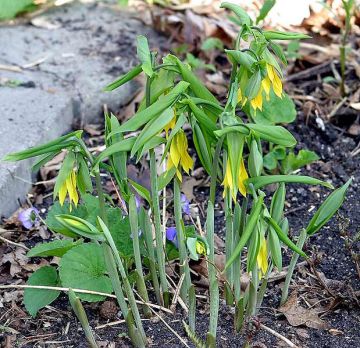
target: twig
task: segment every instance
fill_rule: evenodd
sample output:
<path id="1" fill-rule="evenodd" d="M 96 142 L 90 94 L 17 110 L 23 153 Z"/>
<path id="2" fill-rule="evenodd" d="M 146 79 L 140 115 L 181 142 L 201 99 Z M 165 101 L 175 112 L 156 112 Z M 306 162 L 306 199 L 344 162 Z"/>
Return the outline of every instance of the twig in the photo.
<path id="1" fill-rule="evenodd" d="M 30 288 L 35 289 L 52 290 L 69 292 L 70 288 L 63 287 L 49 286 L 28 285 L 20 284 L 17 285 L 13 284 L 10 284 L 6 285 L 0 285 L 0 290 L 5 289 L 9 289 L 13 288 L 24 289 Z M 104 296 L 114 298 L 116 298 L 116 295 L 100 292 L 90 290 L 80 289 L 72 289 L 74 292 L 79 293 L 90 294 Z M 149 303 L 142 301 L 137 300 L 135 301 L 139 304 L 145 304 L 150 307 L 161 310 L 165 312 L 173 314 L 172 311 L 164 307 L 150 303 Z M 127 297 L 125 300 L 128 301 Z"/>
<path id="2" fill-rule="evenodd" d="M 328 115 L 328 119 L 331 119 L 337 112 L 347 100 L 347 97 L 345 97 L 337 104 L 336 105 Z"/>
<path id="3" fill-rule="evenodd" d="M 2 70 L 14 72 L 19 72 L 19 73 L 23 71 L 19 66 L 13 65 L 4 65 L 0 64 L 0 70 Z"/>
<path id="4" fill-rule="evenodd" d="M 23 245 L 19 243 L 14 242 L 5 238 L 1 236 L 0 235 L 0 240 L 1 240 L 6 243 L 9 244 L 19 247 L 20 247 L 26 250 L 27 251 L 31 250 L 30 249 L 24 245 Z"/>
<path id="5" fill-rule="evenodd" d="M 184 273 L 181 277 L 175 290 L 175 293 L 170 308 L 173 312 L 175 310 L 177 302 L 178 302 L 180 290 L 182 286 L 184 278 L 185 278 L 185 274 Z"/>
<path id="6" fill-rule="evenodd" d="M 260 323 L 260 327 L 268 332 L 272 334 L 283 341 L 290 347 L 294 348 L 298 348 L 298 346 L 296 345 L 287 338 L 282 335 L 281 334 L 266 326 Z"/>

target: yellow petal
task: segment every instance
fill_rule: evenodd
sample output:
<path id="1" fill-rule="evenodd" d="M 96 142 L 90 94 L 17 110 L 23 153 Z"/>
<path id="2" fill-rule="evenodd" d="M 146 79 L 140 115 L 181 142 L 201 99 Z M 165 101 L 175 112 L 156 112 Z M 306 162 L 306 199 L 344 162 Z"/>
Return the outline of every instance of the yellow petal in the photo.
<path id="1" fill-rule="evenodd" d="M 255 111 L 258 109 L 262 110 L 262 102 L 263 104 L 262 96 L 262 89 L 261 87 L 257 95 L 257 96 L 250 101 L 251 105 Z"/>
<path id="2" fill-rule="evenodd" d="M 170 154 L 171 160 L 174 166 L 177 167 L 179 163 L 180 159 L 180 154 L 178 150 L 177 143 L 178 132 L 174 137 L 171 143 L 170 148 Z"/>
<path id="3" fill-rule="evenodd" d="M 261 243 L 258 255 L 257 256 L 257 261 L 260 273 L 260 278 L 261 278 L 265 275 L 268 268 L 268 263 L 267 246 L 265 237 L 263 237 Z"/>
<path id="4" fill-rule="evenodd" d="M 273 83 L 273 89 L 275 94 L 280 98 L 282 97 L 282 82 L 279 76 L 275 72 Z"/>
<path id="5" fill-rule="evenodd" d="M 205 255 L 206 253 L 206 249 L 203 243 L 199 241 L 197 241 L 196 244 L 196 252 L 200 255 Z"/>
<path id="6" fill-rule="evenodd" d="M 61 187 L 60 186 L 59 193 L 59 202 L 61 206 L 63 205 L 67 194 L 67 186 L 65 181 Z"/>
<path id="7" fill-rule="evenodd" d="M 73 201 L 75 205 L 76 206 L 77 206 L 79 199 L 78 193 L 76 187 L 76 174 L 75 170 L 73 170 L 71 175 L 73 190 L 74 188 L 73 197 Z"/>
<path id="8" fill-rule="evenodd" d="M 266 76 L 262 81 L 262 86 L 266 94 L 266 100 L 268 100 L 269 102 L 270 96 L 271 82 L 268 76 Z"/>
<path id="9" fill-rule="evenodd" d="M 237 102 L 240 103 L 242 102 L 243 98 L 241 89 L 239 88 L 237 92 Z"/>
<path id="10" fill-rule="evenodd" d="M 193 168 L 193 160 L 188 153 L 189 152 L 186 152 L 182 154 L 181 159 L 181 165 L 183 168 L 185 172 L 189 174 L 189 170 Z"/>
<path id="11" fill-rule="evenodd" d="M 266 64 L 267 73 L 269 78 L 271 82 L 274 80 L 274 74 L 275 74 L 273 66 L 269 64 Z"/>
<path id="12" fill-rule="evenodd" d="M 245 197 L 246 197 L 246 188 L 244 183 L 248 178 L 248 174 L 245 167 L 244 160 L 242 159 L 240 164 L 238 180 L 238 185 L 240 193 Z"/>
<path id="13" fill-rule="evenodd" d="M 176 122 L 176 112 L 174 108 L 173 112 L 174 110 L 174 116 L 173 118 L 164 128 L 166 134 L 166 138 L 168 138 L 168 133 L 170 129 L 174 129 Z"/>

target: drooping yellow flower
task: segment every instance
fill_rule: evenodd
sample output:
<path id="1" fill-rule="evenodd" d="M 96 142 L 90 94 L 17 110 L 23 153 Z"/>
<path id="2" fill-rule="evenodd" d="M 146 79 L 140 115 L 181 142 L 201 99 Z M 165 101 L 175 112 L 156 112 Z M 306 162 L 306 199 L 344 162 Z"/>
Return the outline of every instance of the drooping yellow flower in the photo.
<path id="1" fill-rule="evenodd" d="M 187 173 L 189 173 L 189 171 L 193 166 L 193 161 L 188 152 L 188 142 L 185 134 L 183 130 L 179 130 L 174 137 L 171 142 L 167 165 L 167 171 L 174 167 L 178 168 L 176 172 L 180 181 L 182 181 L 181 168 Z"/>
<path id="2" fill-rule="evenodd" d="M 257 257 L 257 262 L 260 274 L 260 278 L 261 278 L 265 275 L 268 268 L 268 262 L 267 245 L 265 237 L 263 235 L 261 242 L 260 248 Z"/>
<path id="3" fill-rule="evenodd" d="M 240 161 L 240 165 L 238 171 L 238 173 L 237 182 L 234 181 L 231 169 L 230 160 L 228 159 L 227 161 L 224 179 L 222 183 L 223 187 L 224 185 L 223 197 L 227 196 L 226 195 L 227 190 L 228 188 L 234 201 L 236 201 L 236 199 L 237 189 L 245 198 L 246 196 L 246 188 L 244 183 L 247 178 L 248 180 L 248 176 L 243 159 Z"/>
<path id="4" fill-rule="evenodd" d="M 266 96 L 266 100 L 269 101 L 270 99 L 271 80 L 270 80 L 269 76 L 266 76 L 262 81 L 261 83 L 262 87 L 265 92 Z"/>
<path id="5" fill-rule="evenodd" d="M 267 76 L 271 82 L 274 92 L 279 98 L 282 98 L 282 82 L 276 70 L 272 65 L 268 64 L 266 64 L 267 74 Z"/>
<path id="6" fill-rule="evenodd" d="M 255 112 L 258 108 L 261 112 L 262 110 L 262 106 L 263 102 L 262 95 L 263 88 L 264 87 L 260 86 L 258 93 L 251 101 L 250 99 L 250 103 Z"/>
<path id="7" fill-rule="evenodd" d="M 239 105 L 240 103 L 242 107 L 243 106 L 245 105 L 247 101 L 247 97 L 243 96 L 242 93 L 241 88 L 239 88 L 237 94 L 237 101 Z"/>
<path id="8" fill-rule="evenodd" d="M 238 182 L 238 187 L 241 194 L 245 197 L 246 197 L 246 190 L 245 183 L 244 183 L 248 178 L 248 174 L 245 167 L 244 161 L 242 158 L 239 169 Z"/>
<path id="9" fill-rule="evenodd" d="M 59 201 L 60 205 L 63 205 L 66 197 L 68 193 L 70 204 L 70 212 L 72 209 L 72 202 L 74 203 L 75 207 L 77 206 L 79 199 L 78 193 L 77 190 L 76 177 L 76 173 L 75 169 L 72 169 L 72 170 L 62 185 L 59 190 Z"/>

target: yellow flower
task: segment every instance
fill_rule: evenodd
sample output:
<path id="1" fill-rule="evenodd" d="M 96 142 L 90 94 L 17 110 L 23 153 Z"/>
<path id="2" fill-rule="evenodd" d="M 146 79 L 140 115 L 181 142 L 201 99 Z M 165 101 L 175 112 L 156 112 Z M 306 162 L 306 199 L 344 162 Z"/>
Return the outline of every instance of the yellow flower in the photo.
<path id="1" fill-rule="evenodd" d="M 282 98 L 282 82 L 276 70 L 272 65 L 268 64 L 266 64 L 267 72 L 267 76 L 271 82 L 274 92 L 279 98 Z"/>
<path id="2" fill-rule="evenodd" d="M 189 173 L 189 171 L 193 166 L 193 161 L 188 152 L 188 142 L 185 134 L 183 130 L 180 130 L 174 137 L 171 142 L 167 165 L 167 171 L 174 167 L 178 168 L 177 169 L 177 175 L 180 181 L 182 181 L 181 168 L 187 173 Z"/>
<path id="3" fill-rule="evenodd" d="M 260 86 L 258 93 L 251 101 L 250 99 L 250 103 L 256 113 L 256 110 L 259 109 L 262 111 L 262 103 L 263 105 L 262 92 L 263 88 L 264 87 Z"/>
<path id="4" fill-rule="evenodd" d="M 247 97 L 243 96 L 242 93 L 241 89 L 239 87 L 237 94 L 237 100 L 239 105 L 241 102 L 241 106 L 244 106 L 245 105 L 247 101 Z"/>
<path id="5" fill-rule="evenodd" d="M 241 160 L 238 172 L 237 183 L 234 182 L 231 170 L 230 160 L 228 159 L 227 161 L 224 179 L 222 183 L 223 187 L 224 185 L 223 197 L 227 196 L 226 195 L 227 190 L 228 188 L 234 201 L 236 201 L 236 191 L 239 190 L 241 194 L 245 197 L 246 197 L 246 188 L 244 183 L 247 178 L 248 180 L 248 175 L 245 166 L 244 161 L 242 158 Z"/>
<path id="6" fill-rule="evenodd" d="M 262 81 L 261 85 L 265 92 L 266 96 L 266 100 L 269 101 L 270 99 L 271 80 L 270 80 L 269 76 L 266 76 Z"/>
<path id="7" fill-rule="evenodd" d="M 267 245 L 265 237 L 262 237 L 260 248 L 257 257 L 257 263 L 259 268 L 260 274 L 260 278 L 261 278 L 265 275 L 268 268 L 268 260 L 267 249 Z"/>
<path id="8" fill-rule="evenodd" d="M 245 167 L 244 161 L 242 158 L 239 169 L 238 184 L 239 190 L 241 194 L 245 197 L 246 197 L 246 188 L 244 183 L 248 178 L 248 174 Z"/>
<path id="9" fill-rule="evenodd" d="M 66 197 L 68 193 L 70 204 L 70 212 L 72 209 L 72 202 L 74 203 L 75 207 L 77 206 L 79 199 L 76 182 L 76 173 L 75 169 L 73 169 L 68 176 L 65 181 L 60 188 L 59 193 L 59 199 L 60 205 L 63 205 Z"/>
<path id="10" fill-rule="evenodd" d="M 172 119 L 164 128 L 166 134 L 166 138 L 168 138 L 168 134 L 169 130 L 174 128 L 176 123 L 176 113 L 174 109 L 174 117 Z"/>
<path id="11" fill-rule="evenodd" d="M 206 248 L 203 242 L 202 242 L 198 240 L 196 242 L 196 252 L 200 255 L 206 255 Z"/>

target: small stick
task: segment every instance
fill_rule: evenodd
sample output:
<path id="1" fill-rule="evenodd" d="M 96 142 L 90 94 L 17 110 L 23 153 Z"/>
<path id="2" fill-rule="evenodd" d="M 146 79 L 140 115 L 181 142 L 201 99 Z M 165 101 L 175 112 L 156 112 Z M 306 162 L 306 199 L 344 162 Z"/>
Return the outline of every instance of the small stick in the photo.
<path id="1" fill-rule="evenodd" d="M 123 320 L 119 320 L 115 321 L 100 325 L 95 327 L 95 329 L 102 329 L 110 326 L 114 326 L 120 324 L 126 323 L 126 321 L 122 319 Z M 143 321 L 147 321 L 150 319 L 145 319 L 147 318 L 143 319 L 141 320 Z"/>
<path id="2" fill-rule="evenodd" d="M 185 274 L 184 273 L 181 277 L 175 290 L 174 296 L 170 308 L 173 311 L 175 311 L 176 305 L 178 301 L 179 297 L 180 290 L 182 286 L 185 276 Z"/>
<path id="3" fill-rule="evenodd" d="M 298 348 L 298 346 L 296 345 L 287 338 L 282 335 L 281 334 L 266 326 L 260 323 L 260 327 L 268 332 L 272 334 L 283 341 L 290 347 L 294 348 Z"/>
<path id="4" fill-rule="evenodd" d="M 19 243 L 14 242 L 1 236 L 0 235 L 0 240 L 1 240 L 6 243 L 12 245 L 23 248 L 24 249 L 27 251 L 31 250 L 30 249 L 24 245 L 23 245 Z"/>
<path id="5" fill-rule="evenodd" d="M 23 284 L 13 285 L 15 284 L 10 284 L 8 285 L 0 285 L 0 290 L 5 289 L 9 289 L 13 288 L 17 289 L 26 289 L 28 288 L 37 289 L 52 290 L 69 292 L 70 288 L 63 287 L 49 286 L 27 285 Z M 116 298 L 116 295 L 100 292 L 90 290 L 80 289 L 71 289 L 75 292 L 80 293 L 97 295 L 109 297 L 114 298 Z M 172 311 L 164 307 L 150 303 L 147 303 L 143 301 L 136 300 L 137 303 L 142 304 L 146 303 L 145 304 L 150 307 L 161 310 L 165 312 L 173 314 Z M 128 300 L 125 296 L 125 300 L 128 301 Z"/>

